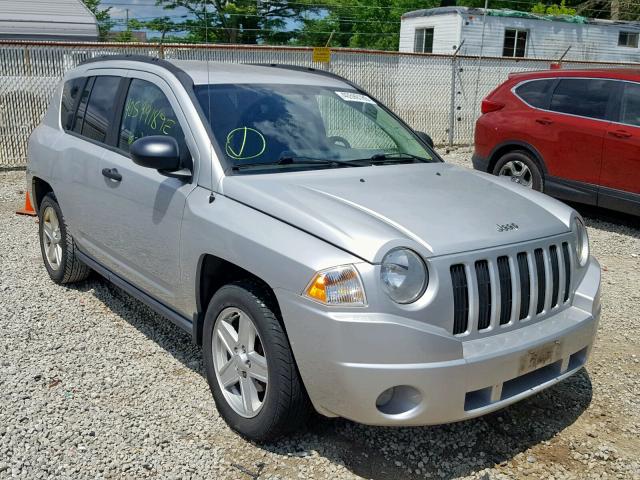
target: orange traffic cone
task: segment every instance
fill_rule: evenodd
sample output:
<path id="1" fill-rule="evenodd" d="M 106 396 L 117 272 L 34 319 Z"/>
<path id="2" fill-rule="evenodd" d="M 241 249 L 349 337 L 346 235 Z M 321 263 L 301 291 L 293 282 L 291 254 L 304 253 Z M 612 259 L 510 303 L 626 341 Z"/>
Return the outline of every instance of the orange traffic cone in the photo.
<path id="1" fill-rule="evenodd" d="M 27 190 L 25 200 L 25 204 L 24 208 L 17 211 L 16 210 L 16 214 L 35 216 L 37 215 L 32 205 L 29 192 Z"/>

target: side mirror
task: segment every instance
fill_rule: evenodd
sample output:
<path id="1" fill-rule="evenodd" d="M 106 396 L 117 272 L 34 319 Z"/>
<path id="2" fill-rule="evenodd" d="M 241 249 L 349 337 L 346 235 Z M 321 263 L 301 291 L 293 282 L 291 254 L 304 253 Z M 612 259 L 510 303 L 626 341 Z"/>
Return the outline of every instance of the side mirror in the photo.
<path id="1" fill-rule="evenodd" d="M 415 131 L 416 135 L 424 142 L 430 147 L 432 148 L 434 147 L 434 143 L 432 139 L 427 133 L 419 131 Z"/>
<path id="2" fill-rule="evenodd" d="M 133 162 L 140 166 L 169 172 L 181 169 L 179 148 L 176 140 L 172 137 L 161 135 L 153 135 L 140 138 L 133 142 L 130 147 L 130 152 Z"/>

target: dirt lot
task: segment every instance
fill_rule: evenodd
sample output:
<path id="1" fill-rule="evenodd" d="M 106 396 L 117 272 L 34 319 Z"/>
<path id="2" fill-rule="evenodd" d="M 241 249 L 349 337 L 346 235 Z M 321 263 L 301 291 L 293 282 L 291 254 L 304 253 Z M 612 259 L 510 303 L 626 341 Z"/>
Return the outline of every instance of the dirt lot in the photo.
<path id="1" fill-rule="evenodd" d="M 375 479 L 424 478 L 640 478 L 640 255 L 640 220 L 583 208 L 594 253 L 603 266 L 603 313 L 598 341 L 587 370 L 530 399 L 483 418 L 445 426 L 400 429 L 366 427 L 342 420 L 316 419 L 307 430 L 287 440 L 268 446 L 253 445 L 231 432 L 217 414 L 203 374 L 200 349 L 192 345 L 188 336 L 135 300 L 97 276 L 81 284 L 67 288 L 56 286 L 48 279 L 40 257 L 35 219 L 13 215 L 23 201 L 24 171 L 0 173 L 0 478 L 106 478 L 123 477 L 267 479 L 272 478 L 371 478 Z M 447 155 L 449 161 L 468 166 L 469 150 L 459 150 Z"/>

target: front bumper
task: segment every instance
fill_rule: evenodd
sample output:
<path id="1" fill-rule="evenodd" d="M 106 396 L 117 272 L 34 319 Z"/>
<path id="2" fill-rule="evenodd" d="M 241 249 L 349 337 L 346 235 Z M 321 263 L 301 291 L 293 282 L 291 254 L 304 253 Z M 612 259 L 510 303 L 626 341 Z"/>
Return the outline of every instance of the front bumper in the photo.
<path id="1" fill-rule="evenodd" d="M 595 338 L 600 312 L 599 296 L 600 278 L 600 265 L 592 259 L 581 282 L 577 287 L 573 305 L 539 322 L 499 334 L 467 340 L 454 337 L 440 328 L 399 317 L 356 309 L 334 312 L 294 294 L 280 290 L 277 294 L 290 341 L 304 384 L 316 409 L 324 415 L 344 417 L 361 423 L 377 425 L 422 425 L 448 423 L 482 415 L 506 406 L 544 389 L 579 371 L 587 361 Z M 378 407 L 375 402 L 383 392 L 392 387 L 397 387 L 387 404 Z"/>

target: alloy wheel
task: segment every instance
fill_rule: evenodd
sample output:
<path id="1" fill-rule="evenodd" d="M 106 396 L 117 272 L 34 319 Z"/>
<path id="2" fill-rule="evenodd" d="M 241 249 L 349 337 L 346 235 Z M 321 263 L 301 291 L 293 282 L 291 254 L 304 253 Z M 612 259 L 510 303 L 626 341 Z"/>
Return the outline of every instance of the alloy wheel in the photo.
<path id="1" fill-rule="evenodd" d="M 212 340 L 212 349 L 214 369 L 218 383 L 227 402 L 236 413 L 246 418 L 251 418 L 256 416 L 264 405 L 269 381 L 268 376 L 267 359 L 260 336 L 252 319 L 247 313 L 236 307 L 227 307 L 219 314 L 215 322 Z"/>
<path id="2" fill-rule="evenodd" d="M 500 169 L 498 173 L 499 176 L 505 176 L 510 177 L 512 181 L 528 188 L 533 188 L 533 177 L 530 169 L 524 162 L 516 160 L 512 160 L 505 163 Z"/>
<path id="3" fill-rule="evenodd" d="M 44 211 L 42 217 L 43 224 L 42 233 L 42 237 L 46 259 L 49 265 L 52 270 L 59 270 L 62 260 L 62 238 L 59 220 L 55 210 L 51 206 L 47 206 Z"/>

